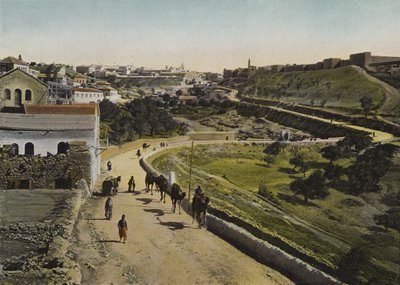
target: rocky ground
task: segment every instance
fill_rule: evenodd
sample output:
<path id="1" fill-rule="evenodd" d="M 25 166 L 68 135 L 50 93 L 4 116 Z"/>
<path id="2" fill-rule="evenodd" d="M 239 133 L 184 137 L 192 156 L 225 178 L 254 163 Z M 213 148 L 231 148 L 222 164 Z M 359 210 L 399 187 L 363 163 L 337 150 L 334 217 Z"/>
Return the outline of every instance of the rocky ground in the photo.
<path id="1" fill-rule="evenodd" d="M 72 230 L 81 202 L 80 190 L 69 191 L 61 190 L 6 190 L 0 192 L 0 278 L 0 284 L 73 284 L 79 282 L 80 278 L 79 266 L 66 254 Z"/>
<path id="2" fill-rule="evenodd" d="M 307 133 L 283 126 L 273 122 L 269 121 L 264 118 L 244 117 L 237 114 L 236 110 L 232 110 L 224 114 L 212 116 L 199 120 L 198 123 L 210 129 L 213 129 L 217 131 L 238 131 L 237 138 L 242 140 L 251 139 L 265 139 L 278 140 L 281 130 L 288 130 L 291 132 L 294 139 L 299 140 L 309 136 Z"/>

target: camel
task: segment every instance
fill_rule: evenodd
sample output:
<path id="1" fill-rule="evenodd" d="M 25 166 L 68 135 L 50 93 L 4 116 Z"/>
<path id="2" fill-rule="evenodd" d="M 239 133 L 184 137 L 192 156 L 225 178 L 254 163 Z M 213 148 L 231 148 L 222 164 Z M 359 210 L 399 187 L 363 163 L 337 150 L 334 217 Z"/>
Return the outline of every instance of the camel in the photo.
<path id="1" fill-rule="evenodd" d="M 166 178 L 162 175 L 159 176 L 155 178 L 155 182 L 160 191 L 161 196 L 160 201 L 164 201 L 162 202 L 165 203 L 165 198 L 168 188 L 169 187 L 167 178 Z"/>
<path id="2" fill-rule="evenodd" d="M 179 214 L 181 214 L 181 203 L 184 198 L 185 198 L 186 194 L 186 192 L 183 192 L 179 185 L 175 183 L 173 183 L 171 187 L 171 198 L 173 206 L 172 210 L 174 214 L 176 209 L 176 204 L 178 201 Z"/>
<path id="3" fill-rule="evenodd" d="M 153 195 L 153 187 L 155 180 L 155 179 L 152 173 L 151 172 L 147 172 L 146 175 L 145 179 L 146 191 L 147 192 L 151 191 L 151 195 Z M 151 185 L 151 189 L 150 187 Z"/>
<path id="4" fill-rule="evenodd" d="M 151 145 L 146 143 L 143 143 L 142 148 L 144 152 L 148 147 L 152 146 Z"/>
<path id="5" fill-rule="evenodd" d="M 193 198 L 192 203 L 192 223 L 194 220 L 195 212 L 196 214 L 197 220 L 200 228 L 203 226 L 206 221 L 206 215 L 208 204 L 210 200 L 209 197 L 205 196 L 204 193 L 200 193 L 202 194 L 195 195 Z M 201 213 L 203 213 L 203 223 L 201 217 Z"/>

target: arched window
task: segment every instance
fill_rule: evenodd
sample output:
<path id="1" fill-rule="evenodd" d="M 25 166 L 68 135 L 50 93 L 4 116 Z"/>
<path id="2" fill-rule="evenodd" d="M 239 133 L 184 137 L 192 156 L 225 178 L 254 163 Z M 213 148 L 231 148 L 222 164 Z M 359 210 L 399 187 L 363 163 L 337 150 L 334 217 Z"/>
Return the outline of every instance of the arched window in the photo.
<path id="1" fill-rule="evenodd" d="M 31 101 L 32 99 L 32 94 L 31 90 L 27 89 L 25 92 L 25 101 Z"/>
<path id="2" fill-rule="evenodd" d="M 10 152 L 10 154 L 13 155 L 18 155 L 19 153 L 19 148 L 18 144 L 14 143 L 11 145 Z"/>
<path id="3" fill-rule="evenodd" d="M 60 142 L 57 147 L 57 154 L 61 154 L 62 153 L 66 154 L 69 149 L 69 144 L 65 142 Z"/>
<path id="4" fill-rule="evenodd" d="M 10 100 L 11 98 L 11 90 L 9 89 L 5 89 L 4 92 L 4 96 L 5 100 Z"/>
<path id="5" fill-rule="evenodd" d="M 29 142 L 25 144 L 25 155 L 34 155 L 34 147 L 33 143 Z"/>
<path id="6" fill-rule="evenodd" d="M 14 105 L 19 106 L 23 105 L 22 104 L 22 91 L 19 89 L 15 89 L 14 94 Z"/>

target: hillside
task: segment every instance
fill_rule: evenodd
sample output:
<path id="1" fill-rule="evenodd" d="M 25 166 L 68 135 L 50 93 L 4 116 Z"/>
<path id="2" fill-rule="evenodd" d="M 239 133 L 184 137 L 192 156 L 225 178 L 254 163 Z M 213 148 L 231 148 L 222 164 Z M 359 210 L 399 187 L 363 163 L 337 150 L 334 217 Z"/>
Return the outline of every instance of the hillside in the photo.
<path id="1" fill-rule="evenodd" d="M 386 99 L 385 89 L 377 82 L 373 82 L 368 78 L 357 67 L 350 66 L 336 69 L 300 72 L 267 74 L 266 72 L 259 71 L 253 79 L 241 88 L 241 96 L 258 97 L 317 106 L 323 106 L 336 109 L 340 109 L 348 112 L 361 111 L 360 99 L 365 96 L 372 98 L 374 106 L 373 109 L 379 109 L 384 103 Z"/>

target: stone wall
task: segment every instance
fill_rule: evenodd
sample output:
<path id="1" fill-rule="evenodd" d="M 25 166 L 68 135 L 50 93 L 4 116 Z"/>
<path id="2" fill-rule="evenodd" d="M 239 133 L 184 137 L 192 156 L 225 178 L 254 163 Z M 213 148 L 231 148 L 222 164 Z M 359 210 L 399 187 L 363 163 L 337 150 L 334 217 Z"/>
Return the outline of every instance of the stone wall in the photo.
<path id="1" fill-rule="evenodd" d="M 69 151 L 65 154 L 60 154 L 43 156 L 37 155 L 32 156 L 18 155 L 11 155 L 9 151 L 11 146 L 5 144 L 0 150 L 0 190 L 9 189 L 16 189 L 20 188 L 27 189 L 32 189 L 36 188 L 43 189 L 68 188 L 73 187 L 77 181 L 83 178 L 89 183 L 91 182 L 91 156 L 87 145 L 83 142 L 69 142 Z"/>

